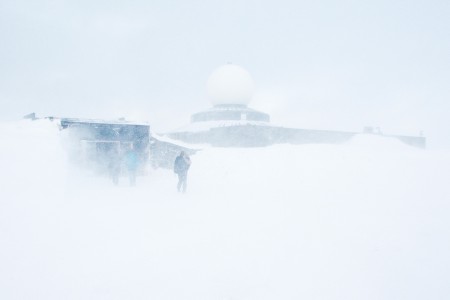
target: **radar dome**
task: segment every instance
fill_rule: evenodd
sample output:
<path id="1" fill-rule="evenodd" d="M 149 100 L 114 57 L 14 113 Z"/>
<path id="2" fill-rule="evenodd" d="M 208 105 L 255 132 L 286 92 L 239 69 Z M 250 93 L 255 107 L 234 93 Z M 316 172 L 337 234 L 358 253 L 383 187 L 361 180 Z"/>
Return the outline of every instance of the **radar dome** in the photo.
<path id="1" fill-rule="evenodd" d="M 227 105 L 231 104 L 244 105 L 248 105 L 250 102 L 253 94 L 254 86 L 253 80 L 250 74 L 243 68 L 237 65 L 228 64 L 220 67 L 213 71 L 208 80 L 207 85 L 207 90 L 210 101 L 214 106 L 219 105 Z"/>

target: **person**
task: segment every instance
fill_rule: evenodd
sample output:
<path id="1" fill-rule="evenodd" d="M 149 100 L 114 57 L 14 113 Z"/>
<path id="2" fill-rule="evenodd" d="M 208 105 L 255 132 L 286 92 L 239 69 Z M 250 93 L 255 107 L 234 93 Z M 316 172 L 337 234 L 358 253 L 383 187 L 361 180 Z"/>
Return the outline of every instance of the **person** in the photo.
<path id="1" fill-rule="evenodd" d="M 174 165 L 174 171 L 178 176 L 178 183 L 177 188 L 178 192 L 182 192 L 184 193 L 186 192 L 187 184 L 187 174 L 191 164 L 191 161 L 188 155 L 183 151 L 181 151 L 179 155 L 176 157 Z"/>
<path id="2" fill-rule="evenodd" d="M 135 186 L 136 182 L 136 175 L 139 163 L 138 158 L 138 156 L 132 144 L 129 149 L 125 154 L 125 162 L 127 169 L 129 177 L 130 182 L 130 186 Z"/>
<path id="3" fill-rule="evenodd" d="M 116 184 L 116 187 L 119 183 L 119 177 L 121 169 L 121 162 L 119 154 L 117 148 L 114 148 L 110 151 L 109 156 L 109 164 L 108 166 L 110 175 L 115 186 Z"/>

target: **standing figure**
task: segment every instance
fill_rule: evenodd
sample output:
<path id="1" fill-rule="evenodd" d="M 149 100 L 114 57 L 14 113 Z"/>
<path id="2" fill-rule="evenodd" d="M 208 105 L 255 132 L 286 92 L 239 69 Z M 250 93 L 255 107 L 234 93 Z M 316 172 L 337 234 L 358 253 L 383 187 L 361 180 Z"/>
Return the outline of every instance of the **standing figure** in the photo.
<path id="1" fill-rule="evenodd" d="M 109 162 L 108 166 L 110 177 L 111 177 L 114 184 L 114 185 L 118 185 L 119 181 L 119 177 L 121 170 L 121 161 L 119 153 L 117 148 L 113 148 L 110 152 L 108 158 L 109 156 Z"/>
<path id="2" fill-rule="evenodd" d="M 136 175 L 139 163 L 138 158 L 138 156 L 132 144 L 129 149 L 125 154 L 125 162 L 127 169 L 130 182 L 130 186 L 135 186 L 136 182 Z"/>
<path id="3" fill-rule="evenodd" d="M 188 155 L 183 151 L 182 151 L 179 156 L 176 157 L 174 165 L 174 171 L 178 176 L 179 181 L 177 186 L 178 192 L 182 192 L 184 193 L 186 192 L 187 184 L 187 173 L 189 168 L 191 164 L 191 161 Z"/>

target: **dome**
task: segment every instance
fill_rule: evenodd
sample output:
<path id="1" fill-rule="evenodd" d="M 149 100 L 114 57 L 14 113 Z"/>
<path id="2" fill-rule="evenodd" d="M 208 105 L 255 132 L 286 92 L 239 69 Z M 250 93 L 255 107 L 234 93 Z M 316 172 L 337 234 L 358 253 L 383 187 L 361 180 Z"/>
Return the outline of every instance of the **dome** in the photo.
<path id="1" fill-rule="evenodd" d="M 253 94 L 254 84 L 250 74 L 243 68 L 237 65 L 228 64 L 220 67 L 213 71 L 208 80 L 207 85 L 207 90 L 209 99 L 214 106 L 219 105 L 248 105 L 250 102 Z"/>

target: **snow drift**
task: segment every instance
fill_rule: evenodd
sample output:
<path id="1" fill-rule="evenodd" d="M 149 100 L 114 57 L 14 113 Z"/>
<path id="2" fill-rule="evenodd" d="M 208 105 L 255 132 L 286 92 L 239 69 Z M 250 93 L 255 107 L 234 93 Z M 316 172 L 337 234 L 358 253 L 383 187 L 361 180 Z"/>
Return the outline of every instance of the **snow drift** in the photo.
<path id="1" fill-rule="evenodd" d="M 176 176 L 169 170 L 153 170 L 145 177 L 139 177 L 137 187 L 131 188 L 124 179 L 117 188 L 107 178 L 88 176 L 67 163 L 59 132 L 51 122 L 38 121 L 1 124 L 0 173 L 0 299 L 445 299 L 450 293 L 450 250 L 449 191 L 447 184 L 450 173 L 450 156 L 448 152 L 437 152 L 414 149 L 393 140 L 372 136 L 361 135 L 344 145 L 271 146 L 266 148 L 238 149 L 206 148 L 193 157 L 186 195 L 176 193 Z"/>

